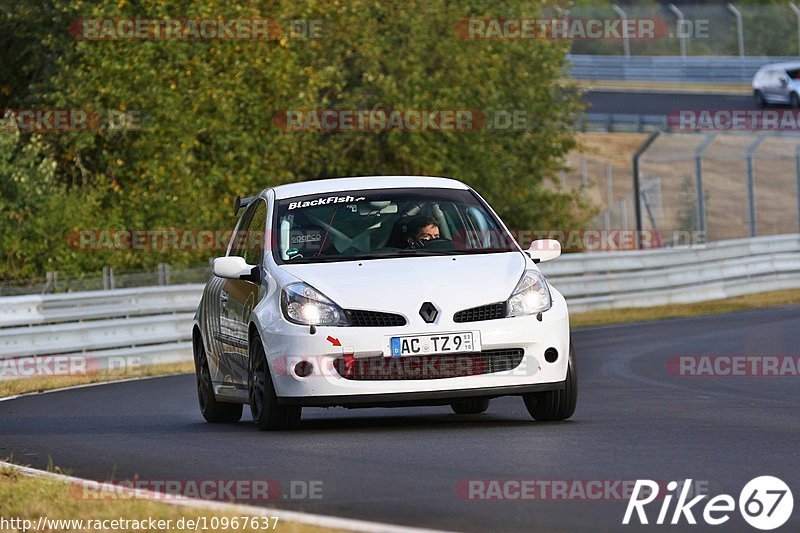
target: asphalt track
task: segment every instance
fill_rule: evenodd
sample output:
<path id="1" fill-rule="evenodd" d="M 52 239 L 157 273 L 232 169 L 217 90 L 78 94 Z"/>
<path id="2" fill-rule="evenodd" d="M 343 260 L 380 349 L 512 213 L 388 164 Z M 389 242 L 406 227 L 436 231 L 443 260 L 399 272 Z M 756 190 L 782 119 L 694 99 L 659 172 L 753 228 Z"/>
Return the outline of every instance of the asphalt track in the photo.
<path id="1" fill-rule="evenodd" d="M 699 480 L 712 496 L 723 493 L 737 497 L 746 482 L 759 475 L 779 476 L 794 490 L 795 508 L 791 519 L 779 531 L 800 531 L 800 415 L 800 377 L 680 377 L 667 372 L 666 359 L 678 355 L 797 355 L 800 344 L 800 308 L 796 307 L 574 331 L 580 374 L 579 406 L 573 420 L 559 423 L 532 422 L 518 397 L 494 400 L 486 415 L 458 416 L 444 407 L 358 410 L 306 409 L 300 430 L 282 433 L 260 433 L 245 414 L 245 422 L 230 426 L 206 425 L 197 410 L 193 376 L 175 376 L 39 395 L 0 402 L 0 457 L 42 468 L 51 460 L 71 474 L 91 479 L 197 480 L 202 479 L 278 480 L 286 496 L 291 480 L 323 482 L 322 499 L 261 501 L 259 505 L 400 524 L 463 531 L 620 531 L 703 530 L 698 526 L 621 526 L 627 500 L 612 498 L 602 501 L 470 501 L 459 497 L 455 488 L 468 479 L 531 480 Z M 736 510 L 726 525 L 708 529 L 719 531 L 753 531 Z M 656 502 L 647 515 L 654 521 L 660 504 Z"/>
<path id="2" fill-rule="evenodd" d="M 656 115 L 668 115 L 672 112 L 682 110 L 704 110 L 717 109 L 734 110 L 743 109 L 750 110 L 755 108 L 752 96 L 744 95 L 728 95 L 693 93 L 640 91 L 591 90 L 584 94 L 583 101 L 590 105 L 586 112 Z"/>

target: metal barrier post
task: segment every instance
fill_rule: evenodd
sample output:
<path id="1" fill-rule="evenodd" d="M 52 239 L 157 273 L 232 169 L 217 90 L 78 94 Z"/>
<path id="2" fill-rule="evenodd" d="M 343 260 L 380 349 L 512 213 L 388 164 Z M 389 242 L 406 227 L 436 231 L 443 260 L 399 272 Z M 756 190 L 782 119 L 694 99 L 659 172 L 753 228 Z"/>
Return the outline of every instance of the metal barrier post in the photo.
<path id="1" fill-rule="evenodd" d="M 611 229 L 611 207 L 613 203 L 613 170 L 611 164 L 606 164 L 606 201 L 607 209 L 605 215 L 605 220 L 606 230 Z"/>
<path id="2" fill-rule="evenodd" d="M 704 202 L 704 186 L 702 172 L 702 155 L 705 150 L 713 141 L 717 136 L 716 132 L 708 135 L 704 141 L 698 146 L 695 152 L 696 189 L 697 199 L 697 228 L 704 241 L 707 232 L 706 219 L 706 212 Z"/>
<path id="3" fill-rule="evenodd" d="M 115 283 L 113 271 L 113 268 L 109 266 L 103 266 L 103 286 L 104 290 L 111 290 L 115 288 Z"/>
<path id="4" fill-rule="evenodd" d="M 661 133 L 661 130 L 655 130 L 641 146 L 637 150 L 632 158 L 634 189 L 634 196 L 636 231 L 636 248 L 641 250 L 641 241 L 640 236 L 643 229 L 642 222 L 640 178 L 639 157 L 645 152 Z"/>
<path id="5" fill-rule="evenodd" d="M 682 12 L 673 4 L 669 4 L 669 9 L 677 16 L 676 32 L 679 39 L 680 53 L 681 57 L 685 59 L 687 50 L 686 45 L 686 37 L 684 29 L 684 17 Z"/>
<path id="6" fill-rule="evenodd" d="M 629 38 L 627 28 L 627 16 L 624 10 L 623 10 L 617 5 L 612 6 L 612 7 L 616 13 L 620 16 L 623 22 L 622 27 L 623 29 L 622 34 L 623 48 L 624 54 L 626 58 L 630 57 L 630 53 Z"/>
<path id="7" fill-rule="evenodd" d="M 739 53 L 740 59 L 745 57 L 744 45 L 743 25 L 741 12 L 731 3 L 727 3 L 727 8 L 733 13 L 736 18 L 737 26 L 737 32 Z"/>
<path id="8" fill-rule="evenodd" d="M 753 163 L 753 155 L 758 146 L 767 138 L 762 134 L 748 146 L 746 154 L 746 170 L 747 176 L 748 198 L 749 222 L 750 236 L 755 237 L 757 233 L 756 214 L 756 208 L 754 192 L 755 186 Z"/>
<path id="9" fill-rule="evenodd" d="M 789 7 L 790 7 L 795 14 L 798 20 L 797 22 L 798 26 L 798 45 L 800 48 L 800 9 L 792 2 L 788 2 Z"/>
<path id="10" fill-rule="evenodd" d="M 627 206 L 627 198 L 622 198 L 620 201 L 620 205 L 621 221 L 620 225 L 621 229 L 627 231 L 628 227 Z M 637 237 L 638 239 L 638 234 Z"/>
<path id="11" fill-rule="evenodd" d="M 589 181 L 588 174 L 588 163 L 586 157 L 581 157 L 580 161 L 581 173 L 581 183 L 584 188 L 588 186 Z"/>
<path id="12" fill-rule="evenodd" d="M 796 192 L 797 196 L 798 222 L 798 226 L 800 231 L 800 146 L 797 147 L 796 154 L 796 174 L 797 188 Z"/>
<path id="13" fill-rule="evenodd" d="M 161 286 L 165 286 L 169 284 L 169 264 L 165 263 L 159 263 L 158 267 L 159 285 Z"/>
<path id="14" fill-rule="evenodd" d="M 57 274 L 56 272 L 48 271 L 46 274 L 46 283 L 43 292 L 44 293 L 56 292 L 56 286 Z"/>

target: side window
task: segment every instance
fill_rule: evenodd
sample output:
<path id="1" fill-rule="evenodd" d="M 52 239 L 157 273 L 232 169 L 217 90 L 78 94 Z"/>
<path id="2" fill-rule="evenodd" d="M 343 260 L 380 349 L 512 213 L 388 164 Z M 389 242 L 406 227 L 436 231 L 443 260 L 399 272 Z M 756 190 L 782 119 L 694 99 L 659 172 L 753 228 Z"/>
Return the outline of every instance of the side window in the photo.
<path id="1" fill-rule="evenodd" d="M 247 230 L 249 226 L 250 220 L 252 217 L 253 209 L 248 207 L 242 215 L 233 235 L 233 241 L 228 256 L 242 256 L 246 241 Z"/>
<path id="2" fill-rule="evenodd" d="M 263 200 L 259 199 L 254 212 L 249 222 L 249 226 L 246 235 L 243 256 L 248 264 L 255 265 L 262 263 L 265 238 L 266 220 L 266 204 Z"/>
<path id="3" fill-rule="evenodd" d="M 242 216 L 240 223 L 236 230 L 229 255 L 232 256 L 242 256 L 248 264 L 260 264 L 263 252 L 266 223 L 266 205 L 263 199 L 258 199 L 246 209 Z"/>

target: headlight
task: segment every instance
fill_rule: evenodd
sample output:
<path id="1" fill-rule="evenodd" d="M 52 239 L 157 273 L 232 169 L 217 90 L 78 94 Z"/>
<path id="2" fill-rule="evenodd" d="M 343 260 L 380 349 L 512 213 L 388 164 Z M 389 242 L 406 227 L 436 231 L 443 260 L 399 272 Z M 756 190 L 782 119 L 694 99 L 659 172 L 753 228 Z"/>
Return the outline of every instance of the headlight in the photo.
<path id="1" fill-rule="evenodd" d="M 552 307 L 552 301 L 548 285 L 541 273 L 533 270 L 529 270 L 524 273 L 507 302 L 507 317 L 528 315 L 546 311 Z"/>
<path id="2" fill-rule="evenodd" d="M 281 296 L 281 305 L 285 318 L 293 323 L 305 325 L 341 326 L 348 326 L 349 322 L 343 310 L 327 297 L 306 283 L 299 282 L 290 284 L 283 289 Z"/>

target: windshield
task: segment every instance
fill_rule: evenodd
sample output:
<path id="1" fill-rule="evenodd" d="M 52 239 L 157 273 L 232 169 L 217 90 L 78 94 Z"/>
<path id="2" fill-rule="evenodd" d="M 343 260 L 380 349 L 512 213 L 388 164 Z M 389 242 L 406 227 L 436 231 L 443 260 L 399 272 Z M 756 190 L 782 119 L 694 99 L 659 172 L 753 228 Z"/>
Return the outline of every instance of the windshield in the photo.
<path id="1" fill-rule="evenodd" d="M 272 249 L 277 263 L 308 263 L 364 259 L 507 252 L 516 250 L 509 235 L 475 194 L 467 190 L 425 188 L 421 189 L 386 189 L 345 191 L 285 199 L 278 202 L 274 223 L 274 233 L 277 237 L 277 246 Z"/>

